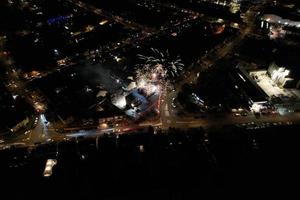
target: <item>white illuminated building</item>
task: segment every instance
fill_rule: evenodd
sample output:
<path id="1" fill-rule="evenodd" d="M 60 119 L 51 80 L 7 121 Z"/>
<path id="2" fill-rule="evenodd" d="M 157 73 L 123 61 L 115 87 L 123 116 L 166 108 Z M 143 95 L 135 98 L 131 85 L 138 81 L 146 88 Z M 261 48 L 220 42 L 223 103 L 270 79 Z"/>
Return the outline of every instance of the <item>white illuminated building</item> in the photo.
<path id="1" fill-rule="evenodd" d="M 270 26 L 270 24 L 277 25 L 279 25 L 283 27 L 293 27 L 300 28 L 300 21 L 296 21 L 288 19 L 285 19 L 277 15 L 273 14 L 266 14 L 261 17 L 261 28 L 267 28 L 267 30 Z"/>
<path id="2" fill-rule="evenodd" d="M 283 67 L 279 67 L 274 63 L 273 63 L 269 66 L 268 70 L 268 74 L 269 74 L 271 79 L 274 83 L 280 87 L 285 87 L 285 86 L 288 82 L 293 81 L 293 79 L 289 77 L 290 72 L 291 71 Z"/>
<path id="3" fill-rule="evenodd" d="M 250 77 L 254 80 L 259 87 L 268 95 L 269 102 L 271 102 L 275 109 L 280 115 L 284 115 L 288 113 L 296 110 L 300 110 L 300 89 L 299 91 L 300 81 L 298 77 L 297 79 L 297 74 L 293 68 L 288 68 L 276 65 L 275 63 L 271 63 L 267 70 L 257 70 L 249 72 Z M 262 104 L 258 103 L 254 103 L 250 109 L 254 112 L 260 112 L 261 109 L 264 109 Z"/>
<path id="4" fill-rule="evenodd" d="M 287 79 L 285 78 L 289 75 L 290 71 L 282 67 L 277 70 L 275 70 L 271 76 L 271 78 L 277 85 L 284 86 L 286 82 Z"/>

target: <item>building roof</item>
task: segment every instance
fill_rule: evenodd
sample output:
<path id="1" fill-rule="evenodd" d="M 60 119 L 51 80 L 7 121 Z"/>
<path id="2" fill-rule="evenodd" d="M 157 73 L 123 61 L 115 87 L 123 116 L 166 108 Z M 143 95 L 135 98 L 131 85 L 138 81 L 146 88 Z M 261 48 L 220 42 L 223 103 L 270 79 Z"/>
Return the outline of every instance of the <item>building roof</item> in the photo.
<path id="1" fill-rule="evenodd" d="M 236 81 L 238 82 L 239 86 L 243 88 L 245 91 L 245 92 L 252 102 L 263 102 L 267 100 L 267 94 L 259 87 L 255 81 L 251 78 L 246 70 L 240 67 L 236 67 L 231 73 L 231 74 Z"/>

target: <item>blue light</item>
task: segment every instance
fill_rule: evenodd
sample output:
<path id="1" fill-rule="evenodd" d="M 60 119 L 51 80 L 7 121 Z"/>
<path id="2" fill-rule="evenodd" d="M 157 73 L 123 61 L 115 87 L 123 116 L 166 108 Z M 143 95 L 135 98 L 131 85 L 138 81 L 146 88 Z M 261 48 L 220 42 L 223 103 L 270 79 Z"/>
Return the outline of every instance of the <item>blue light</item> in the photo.
<path id="1" fill-rule="evenodd" d="M 64 21 L 65 21 L 71 17 L 67 15 L 65 16 L 59 16 L 51 18 L 47 20 L 47 23 L 51 25 L 51 24 L 55 24 L 60 23 Z"/>

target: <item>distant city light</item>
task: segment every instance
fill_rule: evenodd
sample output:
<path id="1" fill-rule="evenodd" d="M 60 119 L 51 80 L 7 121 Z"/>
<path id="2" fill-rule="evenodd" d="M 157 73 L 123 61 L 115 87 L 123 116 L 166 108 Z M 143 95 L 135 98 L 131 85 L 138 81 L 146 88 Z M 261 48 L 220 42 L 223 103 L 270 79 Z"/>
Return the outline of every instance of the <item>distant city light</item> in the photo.
<path id="1" fill-rule="evenodd" d="M 107 129 L 108 128 L 108 124 L 106 123 L 101 123 L 99 128 L 102 129 Z"/>
<path id="2" fill-rule="evenodd" d="M 118 62 L 120 62 L 122 59 L 117 56 L 114 56 L 114 59 Z"/>
<path id="3" fill-rule="evenodd" d="M 103 20 L 99 22 L 99 25 L 104 25 L 109 21 L 107 20 Z"/>

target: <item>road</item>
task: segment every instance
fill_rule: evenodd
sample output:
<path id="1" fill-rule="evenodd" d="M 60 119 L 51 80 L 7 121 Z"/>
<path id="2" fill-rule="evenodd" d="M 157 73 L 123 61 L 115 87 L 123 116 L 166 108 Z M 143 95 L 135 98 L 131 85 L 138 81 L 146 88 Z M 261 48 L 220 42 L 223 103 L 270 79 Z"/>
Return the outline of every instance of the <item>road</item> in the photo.
<path id="1" fill-rule="evenodd" d="M 40 114 L 36 119 L 34 128 L 25 132 L 25 133 L 12 138 L 5 141 L 6 143 L 7 144 L 20 143 L 20 142 L 25 144 L 29 146 L 41 143 L 45 143 L 55 141 L 67 140 L 66 136 L 55 131 L 51 124 L 46 120 L 44 115 Z"/>
<path id="2" fill-rule="evenodd" d="M 186 116 L 180 116 L 176 115 L 176 111 L 172 107 L 164 110 L 168 113 L 174 113 L 172 114 L 164 114 L 170 116 L 165 118 L 166 121 L 163 121 L 163 128 L 166 129 L 170 127 L 180 128 L 182 129 L 199 127 L 208 128 L 214 127 L 217 128 L 221 128 L 226 125 L 235 125 L 240 126 L 251 123 L 256 125 L 263 124 L 287 124 L 287 125 L 300 123 L 300 113 L 290 113 L 282 116 L 280 115 L 261 115 L 260 117 L 256 117 L 254 114 L 250 113 L 246 116 L 239 116 L 237 117 L 230 113 L 221 115 L 221 116 L 205 114 L 206 115 L 197 114 Z M 205 116 L 202 119 L 201 116 Z"/>

